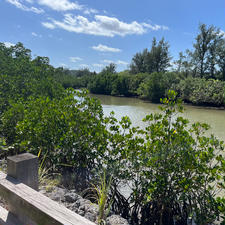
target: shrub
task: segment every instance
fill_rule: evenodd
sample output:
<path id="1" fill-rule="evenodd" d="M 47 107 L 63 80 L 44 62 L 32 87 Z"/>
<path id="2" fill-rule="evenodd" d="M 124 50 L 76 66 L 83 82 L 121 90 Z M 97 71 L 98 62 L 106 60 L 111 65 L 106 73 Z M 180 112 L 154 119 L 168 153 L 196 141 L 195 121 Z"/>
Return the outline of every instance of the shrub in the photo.
<path id="1" fill-rule="evenodd" d="M 88 179 L 90 175 L 89 173 L 96 165 L 96 160 L 100 154 L 101 155 L 105 148 L 105 143 L 104 136 L 105 128 L 103 122 L 103 114 L 101 105 L 98 101 L 88 97 L 86 92 L 81 92 L 70 90 L 68 90 L 66 96 L 60 99 L 51 99 L 43 97 L 35 99 L 30 99 L 24 106 L 21 102 L 21 108 L 16 104 L 12 105 L 10 112 L 6 112 L 3 116 L 3 133 L 7 140 L 11 139 L 10 143 L 14 143 L 19 151 L 29 151 L 37 155 L 40 150 L 41 150 L 44 156 L 47 152 L 47 160 L 53 169 L 61 172 L 65 170 L 73 172 L 76 170 L 77 174 L 82 174 L 84 180 Z M 7 124 L 13 124 L 10 126 Z"/>
<path id="2" fill-rule="evenodd" d="M 161 114 L 150 114 L 144 120 L 149 124 L 144 131 L 138 130 L 143 135 L 140 137 L 134 136 L 127 140 L 126 157 L 126 163 L 121 170 L 119 175 L 129 173 L 126 177 L 132 190 L 130 196 L 126 201 L 120 200 L 127 209 L 120 206 L 121 211 L 125 210 L 128 211 L 128 217 L 132 219 L 132 224 L 153 225 L 187 224 L 189 219 L 193 220 L 198 224 L 210 224 L 222 218 L 220 212 L 224 200 L 218 199 L 217 193 L 224 189 L 225 161 L 223 157 L 224 143 L 220 141 L 212 135 L 208 137 L 204 135 L 205 131 L 209 129 L 209 125 L 200 123 L 188 124 L 190 122 L 177 114 L 183 110 L 180 103 L 176 104 L 176 95 L 174 91 L 170 91 L 168 98 L 163 100 L 164 106 Z M 131 134 L 134 128 L 129 129 Z M 126 207 L 129 202 L 130 208 Z M 127 170 L 123 169 L 127 167 Z"/>

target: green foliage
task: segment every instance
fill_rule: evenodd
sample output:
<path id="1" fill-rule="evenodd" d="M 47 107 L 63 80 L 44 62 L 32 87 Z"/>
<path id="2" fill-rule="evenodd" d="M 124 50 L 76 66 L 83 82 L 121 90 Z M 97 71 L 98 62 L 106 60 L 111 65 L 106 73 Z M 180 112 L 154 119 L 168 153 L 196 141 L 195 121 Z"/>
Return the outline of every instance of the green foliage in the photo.
<path id="1" fill-rule="evenodd" d="M 207 80 L 205 79 L 189 77 L 185 79 L 180 81 L 180 83 L 173 85 L 173 88 L 179 93 L 180 93 L 181 98 L 187 102 L 192 102 L 193 104 L 200 105 L 222 106 L 224 105 L 225 96 L 224 93 L 224 89 L 225 83 L 221 81 L 212 79 Z"/>
<path id="2" fill-rule="evenodd" d="M 8 149 L 9 148 L 7 148 L 5 139 L 0 137 L 0 157 L 4 157 L 3 156 L 8 154 L 6 154 Z"/>
<path id="3" fill-rule="evenodd" d="M 163 37 L 157 44 L 156 38 L 153 38 L 151 49 L 149 52 L 147 49 L 144 49 L 142 53 L 136 53 L 136 55 L 132 58 L 132 62 L 130 66 L 131 73 L 137 74 L 138 73 L 146 73 L 161 72 L 165 72 L 168 67 L 170 66 L 170 62 L 171 58 L 169 55 L 169 45 L 167 41 L 166 43 Z"/>
<path id="4" fill-rule="evenodd" d="M 138 90 L 138 94 L 143 98 L 147 99 L 153 102 L 159 103 L 160 102 L 160 98 L 165 96 L 169 89 L 174 85 L 179 82 L 179 80 L 178 76 L 174 73 L 154 73 L 150 74 L 146 79 L 145 81 L 140 84 L 140 86 Z"/>
<path id="5" fill-rule="evenodd" d="M 70 70 L 59 67 L 60 68 L 56 68 L 53 75 L 55 80 L 61 84 L 65 88 L 71 88 L 69 87 L 76 88 L 87 87 L 90 77 L 95 75 L 95 72 L 91 72 L 87 69 L 77 70 Z"/>
<path id="6" fill-rule="evenodd" d="M 188 75 L 195 77 L 210 79 L 217 79 L 224 80 L 224 65 L 225 47 L 225 43 L 223 35 L 220 29 L 219 29 L 214 26 L 208 26 L 205 24 L 199 24 L 199 32 L 195 39 L 195 43 L 193 45 L 193 50 L 186 49 L 186 54 L 180 53 L 179 58 L 176 62 L 178 66 L 177 71 L 186 73 L 186 77 Z"/>
<path id="7" fill-rule="evenodd" d="M 200 24 L 199 27 L 199 33 L 196 38 L 196 44 L 195 42 L 193 46 L 195 51 L 191 54 L 195 72 L 196 74 L 194 75 L 201 77 L 215 78 L 216 69 L 218 53 L 220 51 L 221 47 L 221 41 L 223 41 L 223 36 L 220 31 L 220 30 L 213 26 L 208 27 L 204 24 Z"/>
<path id="8" fill-rule="evenodd" d="M 115 74 L 116 72 L 116 64 L 112 63 L 109 64 L 109 65 L 104 68 L 103 69 L 101 72 L 101 74 Z"/>
<path id="9" fill-rule="evenodd" d="M 43 96 L 53 98 L 61 96 L 63 92 L 63 88 L 53 79 L 54 68 L 48 64 L 50 60 L 46 57 L 39 57 L 39 56 L 32 60 L 31 55 L 31 51 L 23 46 L 22 43 L 19 43 L 14 46 L 7 48 L 0 42 L 0 115 L 6 110 L 7 110 L 11 103 L 15 103 L 19 101 L 26 101 L 31 96 L 35 97 Z"/>
<path id="10" fill-rule="evenodd" d="M 106 217 L 107 217 L 110 211 L 111 207 L 111 202 L 108 202 L 109 195 L 112 179 L 112 175 L 109 176 L 109 179 L 106 175 L 106 171 L 103 171 L 103 173 L 100 177 L 100 184 L 98 185 L 94 185 L 93 183 L 93 190 L 96 194 L 96 196 L 94 197 L 97 202 L 98 206 L 98 225 L 102 225 L 105 224 Z"/>
<path id="11" fill-rule="evenodd" d="M 117 74 L 113 73 L 100 73 L 100 74 L 93 76 L 89 79 L 88 88 L 89 89 L 91 93 L 100 94 L 112 95 L 119 96 L 137 96 L 137 90 L 140 84 L 148 75 L 149 74 L 140 74 L 132 75 L 128 73 L 121 73 Z"/>
<path id="12" fill-rule="evenodd" d="M 132 224 L 152 225 L 155 224 L 187 224 L 190 218 L 200 225 L 206 224 L 210 224 L 222 218 L 221 212 L 223 204 L 223 200 L 217 198 L 217 192 L 224 190 L 225 164 L 223 156 L 224 144 L 212 135 L 208 136 L 203 135 L 209 128 L 208 124 L 195 123 L 190 125 L 188 120 L 178 115 L 184 110 L 177 99 L 174 91 L 169 91 L 168 97 L 162 100 L 165 105 L 162 109 L 162 113 L 148 115 L 144 120 L 148 125 L 143 132 L 137 128 L 129 128 L 129 123 L 122 123 L 121 126 L 129 129 L 124 140 L 126 144 L 121 145 L 122 150 L 119 154 L 125 158 L 122 167 L 115 177 L 128 180 L 128 184 L 131 188 L 131 195 L 123 204 L 127 209 L 127 204 L 130 205 L 128 218 L 132 218 Z M 137 134 L 142 134 L 138 138 Z M 121 211 L 126 210 L 121 207 Z"/>
<path id="13" fill-rule="evenodd" d="M 112 87 L 114 82 L 117 78 L 118 76 L 117 74 L 101 73 L 100 74 L 93 76 L 89 83 L 88 84 L 88 88 L 90 91 L 90 92 L 98 94 L 103 94 L 110 95 L 112 91 Z"/>
<path id="14" fill-rule="evenodd" d="M 13 104 L 9 111 L 6 112 L 3 116 L 3 131 L 4 135 L 10 144 L 13 143 L 15 147 L 22 151 L 24 150 L 29 151 L 37 155 L 41 149 L 43 154 L 47 154 L 47 159 L 49 164 L 56 169 L 62 171 L 65 169 L 72 170 L 72 171 L 77 169 L 87 171 L 82 175 L 89 176 L 88 172 L 95 167 L 96 161 L 95 159 L 104 152 L 104 138 L 103 113 L 100 103 L 96 100 L 87 97 L 87 93 L 74 91 L 69 89 L 66 93 L 65 97 L 60 99 L 53 99 L 42 97 L 36 99 L 32 99 L 24 104 L 23 103 Z"/>
<path id="15" fill-rule="evenodd" d="M 177 90 L 182 98 L 197 104 L 224 105 L 224 82 L 213 79 L 194 78 L 178 73 L 155 72 L 150 74 L 140 73 L 134 75 L 127 73 L 116 73 L 113 65 L 107 67 L 99 74 L 79 75 L 72 81 L 74 74 L 61 68 L 55 69 L 49 65 L 49 59 L 45 57 L 37 57 L 32 60 L 30 50 L 23 47 L 19 42 L 15 47 L 7 48 L 0 43 L 0 80 L 0 134 L 4 141 L 0 142 L 1 150 L 6 144 L 17 153 L 28 151 L 37 154 L 41 151 L 47 167 L 63 174 L 68 171 L 76 175 L 76 182 L 82 181 L 89 185 L 91 181 L 99 181 L 97 174 L 110 174 L 110 182 L 106 183 L 106 175 L 102 179 L 99 191 L 100 220 L 104 218 L 106 199 L 112 198 L 112 209 L 130 220 L 132 224 L 153 225 L 187 224 L 188 218 L 192 219 L 199 225 L 212 223 L 219 219 L 224 220 L 225 210 L 225 199 L 217 196 L 218 191 L 224 190 L 225 170 L 225 161 L 223 157 L 224 144 L 212 135 L 207 137 L 204 132 L 209 129 L 208 125 L 199 123 L 191 124 L 180 115 L 182 108 L 175 92 L 169 90 L 168 97 L 161 101 L 166 105 L 161 107 L 162 113 L 148 115 L 144 121 L 148 124 L 144 130 L 133 126 L 129 118 L 125 116 L 119 122 L 112 112 L 109 117 L 104 117 L 100 102 L 89 97 L 86 91 L 79 92 L 72 89 L 64 90 L 58 82 L 63 83 L 66 88 L 77 84 L 89 87 L 92 92 L 97 93 L 130 96 L 138 94 L 157 103 L 161 97 L 165 97 L 168 89 L 173 88 Z M 157 44 L 154 40 L 149 54 L 147 50 L 145 54 L 157 57 L 162 50 L 168 53 L 168 44 L 163 40 Z M 120 186 L 125 185 L 130 187 L 131 192 L 130 197 L 126 199 L 120 192 Z M 165 71 L 166 67 L 161 66 L 153 60 L 150 65 L 154 65 L 157 71 Z M 165 66 L 168 61 L 168 54 L 165 55 Z M 65 76 L 60 82 L 60 75 Z M 41 175 L 46 176 L 44 169 Z"/>

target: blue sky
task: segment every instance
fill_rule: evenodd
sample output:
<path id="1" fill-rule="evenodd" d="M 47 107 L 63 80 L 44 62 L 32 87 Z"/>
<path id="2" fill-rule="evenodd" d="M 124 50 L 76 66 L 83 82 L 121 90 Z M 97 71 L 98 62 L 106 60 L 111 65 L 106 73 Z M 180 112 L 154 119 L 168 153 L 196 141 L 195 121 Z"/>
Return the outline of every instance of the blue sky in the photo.
<path id="1" fill-rule="evenodd" d="M 88 67 L 92 71 L 99 71 L 111 62 L 117 63 L 117 71 L 127 69 L 134 54 L 141 51 L 145 48 L 150 48 L 153 36 L 160 40 L 163 36 L 170 45 L 170 52 L 174 59 L 178 58 L 178 53 L 192 47 L 195 37 L 198 32 L 198 24 L 203 23 L 209 25 L 213 25 L 221 29 L 221 33 L 225 31 L 225 0 L 219 0 L 130 0 L 80 0 L 76 1 L 70 0 L 0 0 L 0 24 L 1 30 L 0 37 L 0 41 L 10 45 L 21 41 L 28 48 L 32 50 L 33 55 L 46 56 L 50 57 L 50 63 L 56 67 L 63 66 L 72 69 L 79 69 Z"/>

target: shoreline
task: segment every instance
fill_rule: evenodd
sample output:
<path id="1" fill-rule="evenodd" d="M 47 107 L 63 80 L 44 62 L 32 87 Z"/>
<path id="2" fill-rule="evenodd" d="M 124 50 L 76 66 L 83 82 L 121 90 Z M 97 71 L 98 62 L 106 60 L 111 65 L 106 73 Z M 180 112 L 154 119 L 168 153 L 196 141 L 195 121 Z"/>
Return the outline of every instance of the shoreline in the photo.
<path id="1" fill-rule="evenodd" d="M 186 106 L 184 105 L 190 106 L 196 108 L 204 109 L 221 110 L 225 110 L 225 106 L 215 106 L 205 105 L 201 104 L 203 105 L 198 105 L 188 102 L 186 102 L 182 100 L 182 105 Z M 96 95 L 96 96 L 100 95 L 103 96 L 107 96 L 119 98 L 125 98 L 134 99 L 138 99 L 146 103 L 149 103 L 157 105 L 163 105 L 160 103 L 155 103 L 143 98 L 141 98 L 138 96 L 124 96 L 112 95 L 100 94 L 92 93 L 90 92 L 91 95 Z"/>

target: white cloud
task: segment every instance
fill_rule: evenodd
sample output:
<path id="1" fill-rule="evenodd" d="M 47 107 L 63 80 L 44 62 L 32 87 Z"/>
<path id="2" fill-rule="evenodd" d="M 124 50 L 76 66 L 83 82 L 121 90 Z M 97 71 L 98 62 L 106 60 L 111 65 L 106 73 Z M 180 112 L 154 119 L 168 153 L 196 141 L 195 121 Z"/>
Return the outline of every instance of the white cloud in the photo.
<path id="1" fill-rule="evenodd" d="M 161 30 L 159 29 L 164 30 L 168 30 L 170 29 L 166 26 L 162 25 L 153 25 L 145 23 L 142 23 L 143 26 L 150 29 L 154 31 Z"/>
<path id="2" fill-rule="evenodd" d="M 66 64 L 62 63 L 60 63 L 59 66 L 64 68 L 68 68 L 68 66 Z"/>
<path id="3" fill-rule="evenodd" d="M 106 64 L 114 63 L 118 65 L 126 65 L 130 64 L 126 62 L 121 60 L 114 61 L 112 60 L 108 60 L 106 59 L 101 61 L 104 63 L 108 63 Z"/>
<path id="4" fill-rule="evenodd" d="M 86 64 L 80 64 L 79 67 L 82 68 L 88 68 L 90 66 Z"/>
<path id="5" fill-rule="evenodd" d="M 34 32 L 30 33 L 33 34 L 31 35 L 37 37 L 38 35 Z"/>
<path id="6" fill-rule="evenodd" d="M 10 48 L 11 47 L 16 45 L 10 42 L 4 42 L 4 45 L 8 48 Z"/>
<path id="7" fill-rule="evenodd" d="M 41 35 L 40 35 L 34 32 L 31 33 L 32 36 L 41 38 L 43 36 Z"/>
<path id="8" fill-rule="evenodd" d="M 127 65 L 130 64 L 126 62 L 121 60 L 119 60 L 115 63 L 121 65 Z"/>
<path id="9" fill-rule="evenodd" d="M 89 10 L 88 8 L 84 10 L 84 12 L 83 10 L 84 14 L 89 14 L 87 15 L 92 14 L 97 14 L 98 12 L 98 10 L 90 8 Z"/>
<path id="10" fill-rule="evenodd" d="M 47 22 L 42 22 L 42 25 L 47 28 L 50 29 L 55 29 L 55 25 L 51 23 Z"/>
<path id="11" fill-rule="evenodd" d="M 106 64 L 114 63 L 114 61 L 112 60 L 105 60 L 107 59 L 101 61 L 104 63 L 108 63 Z"/>
<path id="12" fill-rule="evenodd" d="M 105 66 L 103 64 L 99 64 L 95 63 L 91 65 L 94 67 L 99 67 L 100 68 Z"/>
<path id="13" fill-rule="evenodd" d="M 38 0 L 38 2 L 40 5 L 44 5 L 54 10 L 59 11 L 76 10 L 80 10 L 84 7 L 80 5 L 76 2 L 71 2 L 67 0 Z"/>
<path id="14" fill-rule="evenodd" d="M 27 11 L 31 11 L 37 14 L 41 14 L 45 12 L 43 11 L 45 10 L 36 8 L 34 7 L 30 7 L 32 8 L 27 8 L 26 12 Z"/>
<path id="15" fill-rule="evenodd" d="M 25 5 L 21 3 L 24 1 L 20 0 L 6 0 L 7 2 L 11 4 L 24 11 L 28 11 L 33 12 L 37 14 L 45 13 L 44 12 L 44 10 L 43 9 L 39 9 L 35 7 L 28 7 Z"/>
<path id="16" fill-rule="evenodd" d="M 70 57 L 70 61 L 76 63 L 74 62 L 80 61 L 83 59 L 79 57 Z"/>
<path id="17" fill-rule="evenodd" d="M 91 48 L 97 51 L 104 52 L 121 52 L 121 49 L 109 47 L 105 45 L 99 44 L 98 46 L 94 46 Z"/>
<path id="18" fill-rule="evenodd" d="M 66 30 L 70 32 L 81 33 L 92 35 L 104 36 L 113 37 L 116 35 L 121 36 L 131 35 L 134 34 L 138 34 L 140 35 L 145 33 L 149 30 L 153 30 L 155 31 L 161 29 L 165 30 L 170 28 L 164 26 L 156 25 L 152 25 L 145 23 L 139 23 L 135 21 L 134 21 L 130 23 L 126 23 L 114 17 L 111 17 L 99 15 L 95 15 L 93 21 L 89 21 L 86 17 L 78 15 L 79 16 L 74 16 L 71 14 L 65 14 L 63 19 L 62 21 L 51 19 L 51 23 L 47 23 L 52 25 L 51 29 L 56 28 L 60 28 Z"/>

